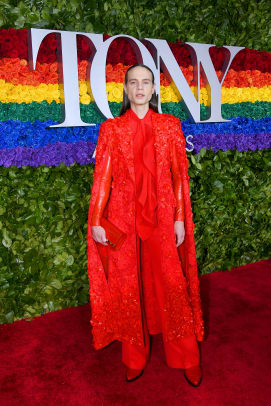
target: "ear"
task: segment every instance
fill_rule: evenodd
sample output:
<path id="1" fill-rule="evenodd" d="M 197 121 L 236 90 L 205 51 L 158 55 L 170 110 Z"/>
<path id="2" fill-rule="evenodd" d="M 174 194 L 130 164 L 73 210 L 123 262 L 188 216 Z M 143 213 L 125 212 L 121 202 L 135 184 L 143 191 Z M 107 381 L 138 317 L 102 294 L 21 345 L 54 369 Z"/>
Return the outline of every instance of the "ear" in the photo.
<path id="1" fill-rule="evenodd" d="M 156 84 L 153 84 L 152 94 L 154 94 L 154 93 L 156 89 Z"/>
<path id="2" fill-rule="evenodd" d="M 125 83 L 123 84 L 123 88 L 126 94 L 127 94 L 127 87 Z"/>

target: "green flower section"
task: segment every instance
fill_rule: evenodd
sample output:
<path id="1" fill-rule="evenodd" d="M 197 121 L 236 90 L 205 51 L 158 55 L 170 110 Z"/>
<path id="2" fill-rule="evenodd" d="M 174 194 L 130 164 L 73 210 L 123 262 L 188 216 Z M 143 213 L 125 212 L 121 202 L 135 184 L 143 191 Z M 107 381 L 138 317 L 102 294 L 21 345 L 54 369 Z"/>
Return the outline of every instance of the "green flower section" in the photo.
<path id="1" fill-rule="evenodd" d="M 44 100 L 42 103 L 33 102 L 29 104 L 24 103 L 20 104 L 12 103 L 0 103 L 0 121 L 14 120 L 23 121 L 23 122 L 28 121 L 33 122 L 37 120 L 40 121 L 46 121 L 50 120 L 59 122 L 64 119 L 63 105 L 53 102 L 50 104 Z M 244 103 L 226 104 L 222 105 L 222 115 L 225 118 L 242 117 L 252 118 L 256 120 L 271 116 L 271 102 L 257 102 L 253 103 L 248 102 Z M 94 102 L 88 105 L 81 105 L 80 107 L 82 120 L 89 123 L 99 123 L 105 120 L 104 116 L 99 112 Z M 186 120 L 189 116 L 185 111 L 182 103 L 175 103 L 171 102 L 162 104 L 162 112 L 172 114 L 178 117 L 182 120 Z M 109 104 L 113 115 L 115 116 L 119 115 L 121 105 L 119 103 L 111 102 Z M 201 105 L 201 118 L 204 119 L 208 118 L 208 111 L 206 106 Z"/>
<path id="2" fill-rule="evenodd" d="M 0 322 L 5 323 L 24 318 L 32 318 L 47 312 L 87 303 L 89 299 L 89 284 L 87 272 L 87 246 L 86 241 L 88 209 L 93 171 L 93 165 L 84 166 L 76 164 L 71 166 L 45 167 L 0 168 Z M 215 154 L 210 150 L 202 149 L 198 155 L 188 154 L 190 163 L 189 172 L 198 265 L 199 273 L 203 274 L 249 263 L 271 257 L 271 214 L 269 209 L 271 205 L 271 150 L 263 150 L 254 152 L 220 151 Z"/>

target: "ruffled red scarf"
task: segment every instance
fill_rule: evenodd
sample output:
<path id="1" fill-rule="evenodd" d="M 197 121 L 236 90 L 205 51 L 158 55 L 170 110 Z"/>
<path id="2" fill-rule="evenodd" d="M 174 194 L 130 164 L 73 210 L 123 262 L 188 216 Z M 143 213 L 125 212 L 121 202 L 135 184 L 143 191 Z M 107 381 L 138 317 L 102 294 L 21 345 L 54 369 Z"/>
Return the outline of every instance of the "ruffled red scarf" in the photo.
<path id="1" fill-rule="evenodd" d="M 153 112 L 150 108 L 142 120 L 131 110 L 131 109 L 128 110 L 129 116 L 129 124 L 134 136 L 134 162 L 135 170 L 136 192 L 136 230 L 139 236 L 142 240 L 146 240 L 151 235 L 153 228 L 157 226 L 157 216 L 156 209 L 157 205 L 156 184 L 156 165 L 154 147 L 154 137 L 152 129 L 152 116 Z"/>

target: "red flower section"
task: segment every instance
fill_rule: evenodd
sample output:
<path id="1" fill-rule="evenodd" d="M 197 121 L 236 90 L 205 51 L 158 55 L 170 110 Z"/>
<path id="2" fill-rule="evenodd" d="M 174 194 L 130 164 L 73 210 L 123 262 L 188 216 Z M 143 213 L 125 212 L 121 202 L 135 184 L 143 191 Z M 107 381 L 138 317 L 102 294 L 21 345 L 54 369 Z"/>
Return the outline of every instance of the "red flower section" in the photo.
<path id="1" fill-rule="evenodd" d="M 27 29 L 18 30 L 11 28 L 0 30 L 0 58 L 14 58 L 27 59 Z M 257 70 L 263 72 L 271 72 L 271 53 L 264 51 L 259 51 L 246 48 L 238 53 L 232 62 L 231 69 L 238 71 L 242 71 Z M 121 38 L 115 40 L 109 48 L 107 59 L 107 64 L 116 65 L 120 63 L 127 66 L 132 65 L 137 62 L 136 56 L 132 46 L 127 40 Z M 40 48 L 38 55 L 38 61 L 41 63 L 54 63 L 57 59 L 56 54 L 57 42 L 55 34 L 50 34 L 44 40 Z M 185 47 L 181 41 L 174 43 L 168 43 L 179 65 L 187 69 L 192 63 L 191 56 L 189 50 Z M 94 51 L 92 46 L 86 37 L 78 35 L 77 39 L 78 51 L 78 57 L 79 61 L 88 60 Z M 216 70 L 221 70 L 225 56 L 226 50 L 221 47 L 211 47 L 210 54 Z M 104 35 L 104 39 L 108 39 L 109 35 Z M 149 46 L 147 45 L 148 49 L 152 52 Z"/>
<path id="2" fill-rule="evenodd" d="M 18 58 L 27 59 L 27 29 L 18 30 L 12 28 L 8 29 L 0 29 L 0 57 Z"/>

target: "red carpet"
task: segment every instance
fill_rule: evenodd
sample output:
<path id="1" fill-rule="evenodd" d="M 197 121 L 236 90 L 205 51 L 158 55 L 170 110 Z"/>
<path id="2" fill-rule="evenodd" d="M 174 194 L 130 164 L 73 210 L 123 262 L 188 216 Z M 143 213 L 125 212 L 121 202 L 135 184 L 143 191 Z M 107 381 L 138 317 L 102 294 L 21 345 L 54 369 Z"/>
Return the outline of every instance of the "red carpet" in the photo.
<path id="1" fill-rule="evenodd" d="M 201 345 L 203 371 L 204 375 L 202 383 L 199 388 L 193 388 L 185 381 L 182 370 L 172 369 L 165 364 L 161 335 L 154 336 L 151 359 L 143 375 L 138 381 L 127 384 L 124 380 L 125 368 L 121 362 L 121 343 L 115 342 L 101 350 L 95 351 L 91 344 L 90 318 L 89 305 L 66 309 L 44 315 L 31 322 L 19 321 L 9 325 L 0 325 L 0 402 L 1 406 L 46 406 L 108 406 L 121 405 L 142 406 L 146 405 L 157 406 L 200 406 L 265 406 L 271 403 L 271 259 L 225 272 L 218 272 L 201 277 L 201 289 L 206 326 L 207 339 Z"/>

